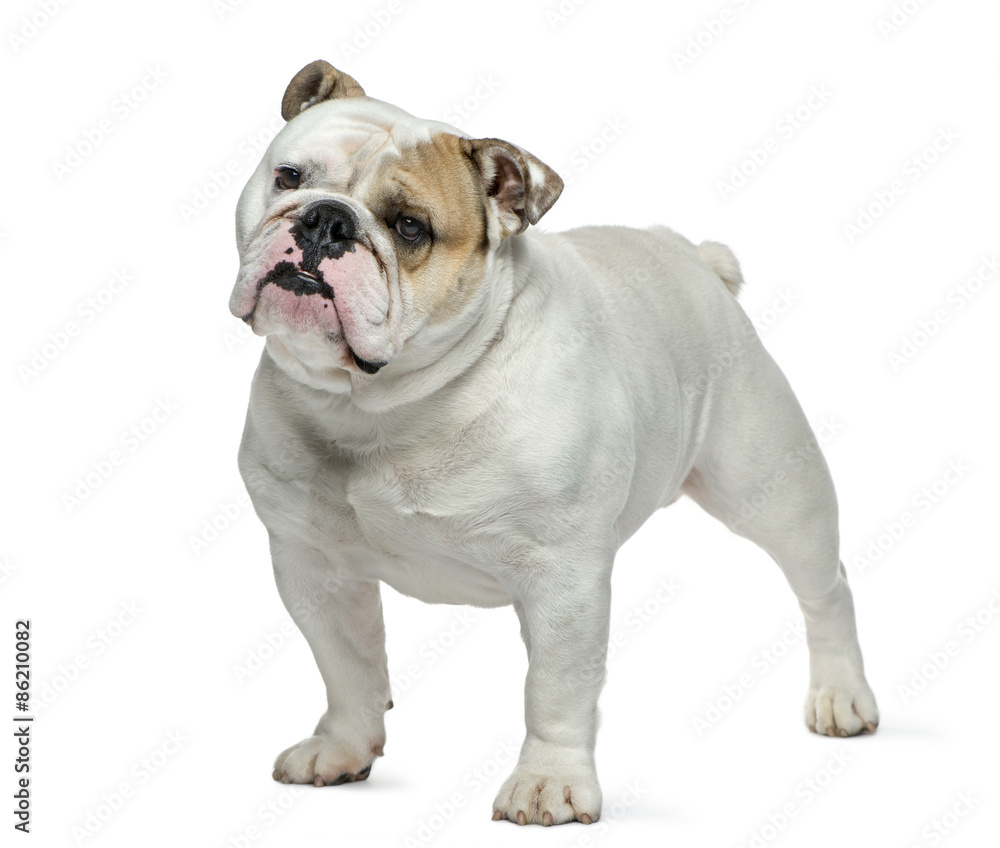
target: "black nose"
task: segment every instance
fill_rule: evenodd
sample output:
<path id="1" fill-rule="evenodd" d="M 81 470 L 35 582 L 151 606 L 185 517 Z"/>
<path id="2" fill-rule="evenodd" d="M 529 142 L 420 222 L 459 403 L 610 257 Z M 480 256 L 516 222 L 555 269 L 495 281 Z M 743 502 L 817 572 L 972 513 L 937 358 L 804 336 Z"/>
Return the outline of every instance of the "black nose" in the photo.
<path id="1" fill-rule="evenodd" d="M 355 247 L 354 243 L 358 235 L 358 221 L 352 210 L 343 202 L 332 200 L 323 200 L 312 203 L 299 213 L 299 221 L 289 229 L 303 255 L 302 269 L 314 272 L 324 258 L 338 259 L 347 251 L 353 251 Z"/>

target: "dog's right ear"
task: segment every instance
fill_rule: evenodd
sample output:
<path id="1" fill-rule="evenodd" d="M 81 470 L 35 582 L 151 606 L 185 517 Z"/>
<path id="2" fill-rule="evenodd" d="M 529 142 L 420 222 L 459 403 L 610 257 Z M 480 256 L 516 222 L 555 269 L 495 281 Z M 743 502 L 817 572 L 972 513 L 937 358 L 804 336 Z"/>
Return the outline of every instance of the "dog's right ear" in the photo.
<path id="1" fill-rule="evenodd" d="M 366 95 L 359 83 L 346 73 L 338 70 L 324 60 L 316 60 L 303 68 L 294 76 L 287 87 L 282 99 L 281 114 L 285 120 L 289 121 L 306 109 L 322 101 L 344 97 L 362 97 Z"/>

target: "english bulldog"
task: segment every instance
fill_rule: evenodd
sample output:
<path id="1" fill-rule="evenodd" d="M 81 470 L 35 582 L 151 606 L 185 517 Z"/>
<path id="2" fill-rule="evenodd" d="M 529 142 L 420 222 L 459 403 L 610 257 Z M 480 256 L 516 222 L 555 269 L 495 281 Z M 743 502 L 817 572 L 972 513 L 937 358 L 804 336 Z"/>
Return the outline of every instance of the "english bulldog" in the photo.
<path id="1" fill-rule="evenodd" d="M 695 245 L 669 229 L 593 226 L 553 234 L 533 229 L 558 198 L 564 183 L 553 170 L 521 146 L 495 138 L 479 138 L 369 97 L 352 77 L 319 60 L 294 75 L 280 105 L 285 121 L 241 195 L 235 216 L 240 267 L 229 308 L 266 341 L 252 385 L 238 463 L 256 511 L 266 528 L 279 595 L 310 646 L 325 684 L 328 704 L 313 733 L 278 755 L 272 776 L 281 782 L 322 786 L 366 779 L 385 742 L 384 712 L 392 706 L 380 595 L 381 582 L 426 602 L 515 607 L 529 660 L 524 696 L 526 734 L 517 764 L 492 803 L 493 819 L 545 825 L 597 821 L 603 803 L 593 755 L 608 641 L 612 567 L 617 550 L 653 512 L 685 494 L 735 532 L 759 544 L 780 566 L 804 614 L 811 665 L 804 717 L 809 730 L 834 737 L 875 731 L 879 712 L 864 674 L 850 589 L 839 557 L 837 503 L 829 471 L 795 395 L 736 300 L 742 276 L 731 250 L 713 241 Z"/>

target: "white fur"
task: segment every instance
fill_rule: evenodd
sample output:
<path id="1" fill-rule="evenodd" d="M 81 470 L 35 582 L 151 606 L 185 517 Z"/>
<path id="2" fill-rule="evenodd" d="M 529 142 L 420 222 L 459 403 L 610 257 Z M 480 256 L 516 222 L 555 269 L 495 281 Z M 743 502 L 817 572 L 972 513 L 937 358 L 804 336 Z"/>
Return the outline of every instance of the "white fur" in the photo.
<path id="1" fill-rule="evenodd" d="M 836 502 L 828 471 L 794 395 L 732 294 L 742 280 L 734 257 L 720 244 L 695 245 L 663 227 L 643 231 L 608 227 L 549 234 L 532 231 L 494 243 L 486 277 L 463 313 L 432 327 L 405 313 L 402 351 L 378 374 L 349 373 L 324 360 L 321 343 L 304 340 L 294 347 L 270 335 L 253 386 L 239 464 L 256 509 L 267 528 L 280 594 L 313 650 L 328 692 L 328 707 L 313 736 L 279 756 L 275 777 L 296 782 L 326 782 L 359 774 L 381 751 L 389 689 L 378 587 L 381 581 L 424 601 L 515 606 L 527 647 L 526 738 L 519 763 L 494 802 L 498 817 L 545 824 L 598 818 L 602 799 L 592 759 L 609 626 L 610 578 L 615 551 L 653 512 L 684 494 L 774 556 L 805 612 L 812 662 L 805 721 L 819 733 L 851 735 L 876 726 L 879 714 L 863 673 L 847 579 L 839 564 Z M 242 251 L 267 211 L 261 189 L 275 164 L 317 138 L 341 138 L 350 103 L 312 106 L 279 135 L 241 199 L 238 226 Z M 428 132 L 427 125 L 382 105 L 363 107 L 384 122 L 396 144 Z M 781 473 L 776 492 L 748 516 L 747 503 Z M 377 165 L 364 178 L 377 180 Z"/>

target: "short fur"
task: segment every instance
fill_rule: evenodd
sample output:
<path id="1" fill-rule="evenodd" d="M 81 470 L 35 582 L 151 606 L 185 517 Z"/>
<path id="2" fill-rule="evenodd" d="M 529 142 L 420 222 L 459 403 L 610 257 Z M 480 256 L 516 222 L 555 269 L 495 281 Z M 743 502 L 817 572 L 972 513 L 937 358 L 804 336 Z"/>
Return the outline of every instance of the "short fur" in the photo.
<path id="1" fill-rule="evenodd" d="M 879 713 L 863 672 L 851 597 L 838 552 L 837 504 L 827 467 L 794 394 L 734 297 L 743 279 L 729 248 L 709 241 L 697 246 L 666 228 L 588 227 L 551 235 L 530 228 L 559 196 L 559 176 L 524 149 L 495 139 L 470 139 L 452 127 L 419 119 L 370 97 L 325 63 L 313 63 L 290 83 L 283 109 L 292 119 L 273 142 L 241 196 L 236 219 L 241 268 L 231 305 L 268 339 L 253 383 L 239 464 L 254 506 L 267 529 L 279 593 L 312 649 L 327 689 L 328 705 L 313 734 L 278 755 L 275 779 L 318 785 L 365 779 L 386 741 L 383 714 L 391 704 L 379 583 L 429 602 L 515 606 L 529 658 L 525 697 L 526 736 L 519 761 L 493 803 L 494 818 L 547 824 L 598 819 L 602 800 L 593 756 L 609 626 L 611 570 L 616 551 L 652 513 L 686 493 L 722 522 L 774 556 L 806 616 L 811 676 L 804 714 L 810 730 L 833 736 L 875 731 Z M 312 277 L 303 271 L 295 286 L 271 284 L 279 258 L 294 270 L 297 253 L 289 233 L 313 204 L 331 204 L 358 223 L 357 240 L 339 245 L 315 272 L 335 281 L 325 295 L 307 293 Z M 293 168 L 299 187 L 285 190 L 275 180 L 282 168 Z"/>

